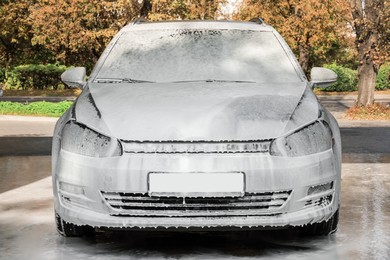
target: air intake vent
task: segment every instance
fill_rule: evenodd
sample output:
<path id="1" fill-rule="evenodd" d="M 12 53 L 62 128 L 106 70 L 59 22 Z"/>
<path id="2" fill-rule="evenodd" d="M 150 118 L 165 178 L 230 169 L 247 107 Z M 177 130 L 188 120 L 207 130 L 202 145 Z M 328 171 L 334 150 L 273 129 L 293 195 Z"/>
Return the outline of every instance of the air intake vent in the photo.
<path id="1" fill-rule="evenodd" d="M 102 196 L 112 209 L 118 212 L 112 215 L 121 216 L 153 216 L 158 217 L 165 216 L 176 217 L 215 216 L 254 216 L 271 214 L 283 207 L 291 194 L 291 191 L 255 193 L 247 193 L 242 197 L 222 197 L 190 198 L 168 197 L 151 197 L 147 194 L 137 193 L 129 193 L 101 192 Z"/>

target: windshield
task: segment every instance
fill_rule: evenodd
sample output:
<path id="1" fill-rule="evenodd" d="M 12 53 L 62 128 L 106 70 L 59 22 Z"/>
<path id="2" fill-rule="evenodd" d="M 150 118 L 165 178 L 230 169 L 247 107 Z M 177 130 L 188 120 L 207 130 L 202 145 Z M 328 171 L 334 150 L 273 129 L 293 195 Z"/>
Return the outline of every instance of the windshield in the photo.
<path id="1" fill-rule="evenodd" d="M 267 32 L 244 30 L 229 30 L 169 29 L 167 30 L 141 30 L 126 32 L 121 36 L 104 62 L 95 80 L 99 82 L 108 81 L 118 81 L 134 83 L 151 82 L 168 82 L 201 81 L 212 82 L 221 81 L 256 82 L 280 83 L 285 82 L 302 82 L 291 61 L 275 35 L 271 32 Z"/>

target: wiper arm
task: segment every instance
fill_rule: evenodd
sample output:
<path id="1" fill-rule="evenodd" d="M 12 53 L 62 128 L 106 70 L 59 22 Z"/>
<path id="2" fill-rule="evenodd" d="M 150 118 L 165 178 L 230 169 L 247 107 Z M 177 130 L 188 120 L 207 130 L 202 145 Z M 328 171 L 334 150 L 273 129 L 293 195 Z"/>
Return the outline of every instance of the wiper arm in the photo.
<path id="1" fill-rule="evenodd" d="M 154 83 L 154 81 L 141 80 L 128 78 L 99 78 L 95 80 L 97 81 L 95 82 L 100 83 L 134 83 Z"/>
<path id="2" fill-rule="evenodd" d="M 205 81 L 208 82 L 226 82 L 241 83 L 256 83 L 255 81 L 241 80 L 225 80 L 213 79 L 209 79 Z"/>
<path id="3" fill-rule="evenodd" d="M 196 82 L 205 82 L 209 83 L 214 82 L 224 82 L 241 83 L 256 83 L 255 81 L 239 80 L 227 80 L 211 79 L 205 79 L 201 80 L 192 80 L 178 81 L 174 81 L 170 83 L 179 83 Z"/>
<path id="4" fill-rule="evenodd" d="M 133 83 L 154 83 L 154 81 L 140 80 L 138 79 L 124 78 L 120 80 L 122 81 L 120 82 Z"/>
<path id="5" fill-rule="evenodd" d="M 95 80 L 98 83 L 156 83 L 155 81 L 151 81 L 143 80 L 128 78 L 99 78 Z M 209 83 L 216 82 L 220 82 L 245 83 L 256 83 L 255 81 L 237 80 L 229 80 L 209 79 L 201 79 L 199 80 L 185 80 L 181 81 L 165 82 L 168 83 L 179 83 L 198 82 L 205 82 Z"/>

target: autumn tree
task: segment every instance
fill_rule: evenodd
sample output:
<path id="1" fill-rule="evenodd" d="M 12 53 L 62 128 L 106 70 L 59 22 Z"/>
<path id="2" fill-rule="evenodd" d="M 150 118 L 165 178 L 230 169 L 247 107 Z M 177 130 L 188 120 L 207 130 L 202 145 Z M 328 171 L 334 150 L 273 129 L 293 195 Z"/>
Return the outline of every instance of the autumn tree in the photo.
<path id="1" fill-rule="evenodd" d="M 335 45 L 342 45 L 341 39 L 345 36 L 346 23 L 344 19 L 344 14 L 348 11 L 346 1 L 338 0 L 321 1 L 315 0 L 309 0 L 305 1 L 295 0 L 243 0 L 235 19 L 247 20 L 251 18 L 258 17 L 262 18 L 265 22 L 276 28 L 297 55 L 303 70 L 307 73 L 313 60 L 313 55 L 325 58 L 329 49 Z"/>
<path id="2" fill-rule="evenodd" d="M 385 1 L 384 6 L 383 13 L 379 30 L 380 30 L 381 34 L 380 33 L 381 45 L 381 51 L 382 57 L 384 62 L 390 62 L 390 1 Z"/>
<path id="3" fill-rule="evenodd" d="M 150 13 L 149 14 L 149 19 L 154 20 L 180 19 L 184 19 L 186 17 L 188 10 L 184 0 L 154 0 L 152 3 L 152 8 Z"/>
<path id="4" fill-rule="evenodd" d="M 191 19 L 198 19 L 202 20 L 207 19 L 216 19 L 221 15 L 220 12 L 221 5 L 227 1 L 221 0 L 214 1 L 206 0 L 197 0 L 195 1 L 189 1 L 189 11 L 188 18 Z"/>
<path id="5" fill-rule="evenodd" d="M 390 5 L 390 1 L 380 0 L 350 0 L 352 17 L 352 23 L 356 36 L 356 47 L 358 51 L 358 59 L 359 63 L 358 68 L 358 93 L 357 106 L 363 106 L 374 104 L 374 97 L 375 83 L 379 68 L 384 61 L 389 58 L 389 45 Z"/>
<path id="6" fill-rule="evenodd" d="M 32 48 L 31 43 L 32 34 L 31 31 L 31 22 L 29 18 L 29 8 L 34 1 L 26 0 L 0 0 L 0 67 L 7 67 L 15 64 L 19 64 L 27 61 L 38 55 L 39 49 L 37 48 Z"/>
<path id="7" fill-rule="evenodd" d="M 36 4 L 31 7 L 31 15 L 33 34 L 32 43 L 36 45 L 43 45 L 54 53 L 56 59 L 67 64 L 78 65 L 88 65 L 92 66 L 97 60 L 107 44 L 116 33 L 121 28 L 130 22 L 134 18 L 140 16 L 141 11 L 144 2 L 140 2 L 136 0 L 39 0 Z"/>
<path id="8" fill-rule="evenodd" d="M 188 19 L 192 20 L 195 19 L 201 20 L 208 19 L 212 20 L 217 18 L 221 15 L 220 10 L 222 4 L 226 2 L 226 0 L 219 0 L 215 1 L 207 0 L 197 0 L 193 1 L 183 0 L 153 0 L 152 3 L 152 9 L 149 15 L 149 19 L 153 20 Z"/>

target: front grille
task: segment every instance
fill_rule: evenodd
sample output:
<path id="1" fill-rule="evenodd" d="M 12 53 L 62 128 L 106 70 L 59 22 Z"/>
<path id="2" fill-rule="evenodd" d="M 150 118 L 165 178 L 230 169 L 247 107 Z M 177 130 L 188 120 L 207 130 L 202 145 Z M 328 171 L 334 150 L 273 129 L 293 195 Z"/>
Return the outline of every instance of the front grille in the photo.
<path id="1" fill-rule="evenodd" d="M 208 154 L 243 153 L 268 153 L 271 140 L 249 141 L 220 141 L 222 142 L 214 141 L 195 141 L 191 142 L 183 141 L 135 141 L 121 140 L 123 147 L 125 153 L 134 154 L 140 153 L 151 154 L 200 154 L 204 153 Z"/>
<path id="2" fill-rule="evenodd" d="M 206 197 L 190 198 L 168 197 L 150 197 L 148 194 L 134 193 L 101 192 L 102 196 L 115 213 L 111 214 L 117 216 L 145 216 L 156 217 L 163 216 L 176 217 L 215 216 L 255 216 L 272 214 L 283 207 L 288 199 L 292 191 L 288 191 L 255 193 L 247 193 L 242 197 Z"/>

